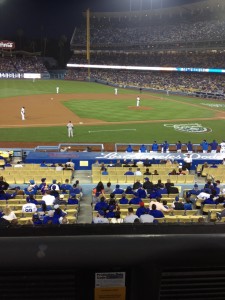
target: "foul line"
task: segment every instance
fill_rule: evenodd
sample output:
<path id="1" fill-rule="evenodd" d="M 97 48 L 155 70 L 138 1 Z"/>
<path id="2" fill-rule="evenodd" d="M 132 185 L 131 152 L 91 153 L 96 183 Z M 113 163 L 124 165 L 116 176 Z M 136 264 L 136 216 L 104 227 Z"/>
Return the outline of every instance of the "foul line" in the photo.
<path id="1" fill-rule="evenodd" d="M 136 129 L 120 129 L 116 130 L 102 130 L 92 131 L 88 131 L 88 133 L 104 132 L 108 132 L 121 131 L 136 131 Z"/>

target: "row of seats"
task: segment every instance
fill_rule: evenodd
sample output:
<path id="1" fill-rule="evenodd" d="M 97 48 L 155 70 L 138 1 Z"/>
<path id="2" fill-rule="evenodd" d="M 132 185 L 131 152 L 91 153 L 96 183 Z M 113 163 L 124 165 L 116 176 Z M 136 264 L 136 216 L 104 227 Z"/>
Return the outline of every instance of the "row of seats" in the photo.
<path id="1" fill-rule="evenodd" d="M 3 211 L 6 206 L 9 206 L 16 216 L 19 224 L 23 225 L 26 224 L 32 224 L 32 217 L 34 213 L 30 212 L 25 212 L 27 213 L 22 212 L 22 208 L 25 203 L 26 205 L 26 201 L 25 199 L 21 200 L 10 200 L 6 201 L 2 200 L 0 202 L 0 210 Z M 70 223 L 76 223 L 79 210 L 79 204 L 73 205 L 67 205 L 63 204 L 58 206 L 67 213 L 67 219 L 68 219 Z M 37 209 L 38 208 L 42 207 L 39 205 L 37 205 Z"/>
<path id="2" fill-rule="evenodd" d="M 118 172 L 122 171 L 125 172 L 130 168 L 133 170 L 131 171 L 136 171 L 138 167 L 141 171 L 145 171 L 147 167 L 152 173 L 155 170 L 171 170 L 176 169 L 180 166 L 177 164 L 168 165 L 164 164 L 155 164 L 148 167 L 144 166 L 126 167 L 128 166 L 116 167 L 108 167 L 106 166 L 108 172 L 114 171 Z M 100 167 L 92 166 L 92 172 L 96 172 L 100 171 L 101 168 Z"/>
<path id="3" fill-rule="evenodd" d="M 178 183 L 183 184 L 188 183 L 186 184 L 191 184 L 195 182 L 195 176 L 193 175 L 142 175 L 138 176 L 134 175 L 110 175 L 92 174 L 92 183 L 97 183 L 100 181 L 104 183 L 110 182 L 113 183 L 122 183 L 120 184 L 127 183 L 133 183 L 139 180 L 143 182 L 145 177 L 148 177 L 150 181 L 151 181 L 155 184 L 157 183 L 159 179 L 164 183 L 166 183 L 168 179 L 173 183 Z"/>

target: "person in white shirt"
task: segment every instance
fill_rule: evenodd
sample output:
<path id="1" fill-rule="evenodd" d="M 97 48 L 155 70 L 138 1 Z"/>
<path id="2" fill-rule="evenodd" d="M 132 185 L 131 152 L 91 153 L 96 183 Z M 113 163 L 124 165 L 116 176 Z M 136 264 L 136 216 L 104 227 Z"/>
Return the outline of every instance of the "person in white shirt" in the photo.
<path id="1" fill-rule="evenodd" d="M 3 210 L 4 215 L 1 217 L 10 222 L 15 219 L 17 219 L 16 215 L 15 214 L 11 209 L 9 206 L 6 206 Z"/>
<path id="2" fill-rule="evenodd" d="M 42 198 L 42 201 L 45 201 L 46 205 L 53 205 L 54 201 L 55 201 L 55 197 L 51 195 L 50 196 L 50 192 L 48 189 L 46 192 L 45 190 L 45 194 Z"/>
<path id="3" fill-rule="evenodd" d="M 60 162 L 56 167 L 55 170 L 58 171 L 62 171 L 64 167 L 63 166 Z"/>
<path id="4" fill-rule="evenodd" d="M 69 159 L 68 162 L 67 161 L 65 165 L 67 169 L 70 169 L 74 171 L 75 167 L 75 165 L 72 161 L 72 159 Z"/>
<path id="5" fill-rule="evenodd" d="M 129 207 L 128 210 L 128 214 L 124 219 L 124 223 L 134 223 L 135 219 L 139 219 L 137 215 L 135 215 L 132 207 Z"/>
<path id="6" fill-rule="evenodd" d="M 56 90 L 57 95 L 59 92 L 59 87 L 57 85 Z"/>
<path id="7" fill-rule="evenodd" d="M 93 222 L 94 224 L 103 223 L 108 224 L 109 222 L 109 220 L 108 219 L 104 217 L 104 211 L 102 211 L 100 210 L 97 214 L 97 216 L 93 218 Z"/>
<path id="8" fill-rule="evenodd" d="M 23 168 L 23 166 L 19 160 L 16 164 L 15 166 L 14 164 L 14 168 Z"/>
<path id="9" fill-rule="evenodd" d="M 155 218 L 151 215 L 149 215 L 146 211 L 146 213 L 140 216 L 140 223 L 153 223 L 154 219 Z"/>
<path id="10" fill-rule="evenodd" d="M 74 127 L 72 122 L 70 120 L 67 125 L 68 133 L 68 137 L 70 137 L 68 138 L 73 137 L 73 129 Z"/>
<path id="11" fill-rule="evenodd" d="M 210 198 L 210 194 L 209 193 L 201 192 L 198 196 L 197 194 L 197 198 L 203 200 L 205 200 Z"/>
<path id="12" fill-rule="evenodd" d="M 25 120 L 25 107 L 22 107 L 21 110 L 21 114 L 22 120 Z"/>
<path id="13" fill-rule="evenodd" d="M 161 199 L 157 197 L 156 200 L 155 202 L 155 200 L 151 200 L 150 204 L 149 205 L 149 209 L 152 210 L 152 205 L 154 204 L 156 205 L 156 209 L 158 210 L 165 211 L 171 211 L 171 209 L 167 208 L 160 202 L 161 200 Z"/>
<path id="14" fill-rule="evenodd" d="M 22 208 L 22 212 L 24 213 L 28 213 L 32 212 L 33 213 L 37 212 L 37 208 L 35 204 L 33 203 L 27 203 L 23 205 Z"/>
<path id="15" fill-rule="evenodd" d="M 185 165 L 183 166 L 188 169 L 189 170 L 190 170 L 192 162 L 192 156 L 191 158 L 190 154 L 186 154 L 188 155 L 184 158 Z"/>
<path id="16" fill-rule="evenodd" d="M 137 161 L 136 165 L 137 163 L 137 166 L 143 166 L 144 162 L 143 164 L 143 161 Z"/>
<path id="17" fill-rule="evenodd" d="M 136 168 L 138 169 L 134 172 L 134 175 L 139 176 L 143 175 L 142 174 L 142 171 L 141 173 L 140 168 Z"/>

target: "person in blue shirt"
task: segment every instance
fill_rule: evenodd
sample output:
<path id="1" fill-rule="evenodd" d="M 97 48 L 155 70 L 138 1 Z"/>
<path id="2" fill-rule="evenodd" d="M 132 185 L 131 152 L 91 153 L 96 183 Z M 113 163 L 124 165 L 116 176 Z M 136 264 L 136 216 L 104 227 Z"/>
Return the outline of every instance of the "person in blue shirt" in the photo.
<path id="1" fill-rule="evenodd" d="M 109 175 L 108 170 L 107 172 L 107 168 L 106 168 L 102 171 L 101 175 Z"/>
<path id="2" fill-rule="evenodd" d="M 186 143 L 187 148 L 187 152 L 190 154 L 193 153 L 193 143 L 192 145 L 191 141 L 188 141 L 187 145 Z"/>
<path id="3" fill-rule="evenodd" d="M 202 151 L 203 153 L 207 153 L 208 151 L 209 144 L 207 144 L 209 143 L 205 140 L 204 139 L 200 145 L 202 147 Z"/>
<path id="4" fill-rule="evenodd" d="M 28 203 L 32 203 L 36 205 L 39 205 L 43 203 L 43 201 L 38 201 L 35 199 L 33 194 L 29 195 L 26 197 L 26 202 Z"/>
<path id="5" fill-rule="evenodd" d="M 184 204 L 184 210 L 192 210 L 192 204 L 189 198 L 187 198 L 185 203 Z"/>
<path id="6" fill-rule="evenodd" d="M 150 193 L 149 198 L 152 199 L 156 199 L 158 197 L 162 198 L 161 194 L 158 189 L 156 189 L 154 188 Z"/>
<path id="7" fill-rule="evenodd" d="M 158 145 L 156 141 L 154 141 L 152 145 L 152 152 L 158 152 Z"/>
<path id="8" fill-rule="evenodd" d="M 129 200 L 126 198 L 126 194 L 124 193 L 120 196 L 122 196 L 119 200 L 119 204 L 128 204 Z"/>
<path id="9" fill-rule="evenodd" d="M 69 184 L 69 179 L 65 179 L 65 183 L 63 183 L 60 187 L 61 190 L 69 190 L 73 187 L 71 186 L 73 185 Z"/>
<path id="10" fill-rule="evenodd" d="M 216 153 L 217 152 L 218 144 L 216 140 L 212 140 L 214 141 L 208 145 L 211 147 L 211 153 Z"/>
<path id="11" fill-rule="evenodd" d="M 114 205 L 110 205 L 107 212 L 106 213 L 105 217 L 108 218 L 115 218 L 115 211 L 116 207 Z"/>
<path id="12" fill-rule="evenodd" d="M 13 194 L 8 193 L 3 190 L 0 190 L 0 200 L 9 200 L 15 198 L 16 194 L 17 193 L 11 193 Z"/>
<path id="13" fill-rule="evenodd" d="M 182 151 L 182 145 L 181 141 L 178 141 L 176 144 L 176 149 L 177 153 L 181 153 Z"/>
<path id="14" fill-rule="evenodd" d="M 155 218 L 164 218 L 164 215 L 161 211 L 156 209 L 156 205 L 154 204 L 152 204 L 152 208 L 149 212 L 149 214 L 153 216 Z"/>
<path id="15" fill-rule="evenodd" d="M 163 195 L 168 194 L 168 190 L 167 189 L 164 185 L 163 183 L 158 187 L 158 191 L 160 195 Z"/>
<path id="16" fill-rule="evenodd" d="M 133 149 L 131 145 L 128 145 L 128 146 L 125 151 L 126 152 L 130 153 L 133 152 Z"/>
<path id="17" fill-rule="evenodd" d="M 147 194 L 145 190 L 142 185 L 141 183 L 140 185 L 136 192 L 137 192 L 139 198 L 146 198 L 147 196 Z"/>
<path id="18" fill-rule="evenodd" d="M 73 193 L 69 195 L 71 196 L 68 198 L 67 204 L 70 205 L 79 204 L 79 199 L 76 198 L 76 194 Z"/>
<path id="19" fill-rule="evenodd" d="M 106 211 L 108 208 L 108 204 L 105 200 L 105 197 L 101 197 L 100 200 L 100 202 L 97 202 L 94 208 L 94 210 L 99 211 L 101 210 Z"/>
<path id="20" fill-rule="evenodd" d="M 52 224 L 60 224 L 59 219 L 59 218 L 64 216 L 67 214 L 61 210 L 58 204 L 56 204 L 55 206 L 54 204 L 54 209 L 55 209 L 52 221 Z"/>
<path id="21" fill-rule="evenodd" d="M 117 184 L 115 189 L 113 191 L 114 194 L 123 194 L 124 193 L 124 189 L 120 188 L 120 186 L 121 185 Z"/>
<path id="22" fill-rule="evenodd" d="M 48 167 L 45 162 L 46 161 L 42 161 L 42 164 L 41 162 L 40 167 Z"/>
<path id="23" fill-rule="evenodd" d="M 129 204 L 133 204 L 136 205 L 140 203 L 141 201 L 141 199 L 139 198 L 137 193 L 134 193 L 134 197 L 129 201 Z"/>
<path id="24" fill-rule="evenodd" d="M 42 220 L 43 225 L 51 225 L 53 220 L 54 210 L 50 210 L 49 212 L 48 210 L 48 214 L 44 216 L 43 221 Z"/>
<path id="25" fill-rule="evenodd" d="M 134 192 L 131 186 L 127 186 L 126 191 L 125 189 L 125 194 L 133 194 Z"/>
<path id="26" fill-rule="evenodd" d="M 146 153 L 147 151 L 147 149 L 145 145 L 143 144 L 142 144 L 139 150 L 140 153 Z"/>
<path id="27" fill-rule="evenodd" d="M 124 175 L 134 175 L 134 172 L 132 172 L 132 168 L 130 166 L 129 170 L 124 173 Z"/>
<path id="28" fill-rule="evenodd" d="M 79 189 L 77 184 L 74 184 L 70 190 L 70 194 L 73 194 L 71 193 L 76 194 L 81 194 L 81 192 L 80 187 Z"/>
<path id="29" fill-rule="evenodd" d="M 140 216 L 144 214 L 149 212 L 149 208 L 145 207 L 144 202 L 141 202 L 139 203 L 140 207 L 136 210 L 136 214 L 140 219 Z"/>
<path id="30" fill-rule="evenodd" d="M 214 199 L 213 201 L 214 195 L 210 195 L 210 197 L 206 199 L 201 203 L 202 205 L 209 204 L 217 204 L 217 203 Z"/>
<path id="31" fill-rule="evenodd" d="M 38 225 L 42 225 L 43 224 L 40 218 L 39 219 L 39 215 L 40 214 L 36 213 L 34 215 L 33 213 L 32 219 L 33 225 L 36 225 L 34 226 Z"/>
<path id="32" fill-rule="evenodd" d="M 41 182 L 38 186 L 38 190 L 42 190 L 42 188 L 46 186 L 46 178 L 41 178 Z"/>
<path id="33" fill-rule="evenodd" d="M 164 153 L 169 153 L 169 143 L 167 141 L 163 141 L 165 142 L 161 144 L 161 152 Z"/>
<path id="34" fill-rule="evenodd" d="M 188 198 L 192 195 L 196 195 L 196 196 L 200 194 L 201 192 L 201 190 L 199 190 L 197 183 L 195 183 L 194 188 L 190 190 L 189 189 L 186 193 L 186 197 Z"/>

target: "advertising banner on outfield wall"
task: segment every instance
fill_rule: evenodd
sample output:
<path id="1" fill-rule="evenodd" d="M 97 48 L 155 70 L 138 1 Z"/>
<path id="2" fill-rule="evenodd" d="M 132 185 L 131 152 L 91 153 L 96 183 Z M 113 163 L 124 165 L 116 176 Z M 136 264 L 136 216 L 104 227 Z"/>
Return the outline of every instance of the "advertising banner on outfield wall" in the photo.
<path id="1" fill-rule="evenodd" d="M 9 50 L 15 49 L 15 43 L 11 41 L 6 40 L 2 40 L 1 42 L 0 40 L 0 48 L 6 50 L 8 49 Z"/>
<path id="2" fill-rule="evenodd" d="M 12 73 L 1 72 L 0 75 L 0 79 L 41 79 L 41 74 L 39 73 L 16 73 L 10 72 Z"/>

